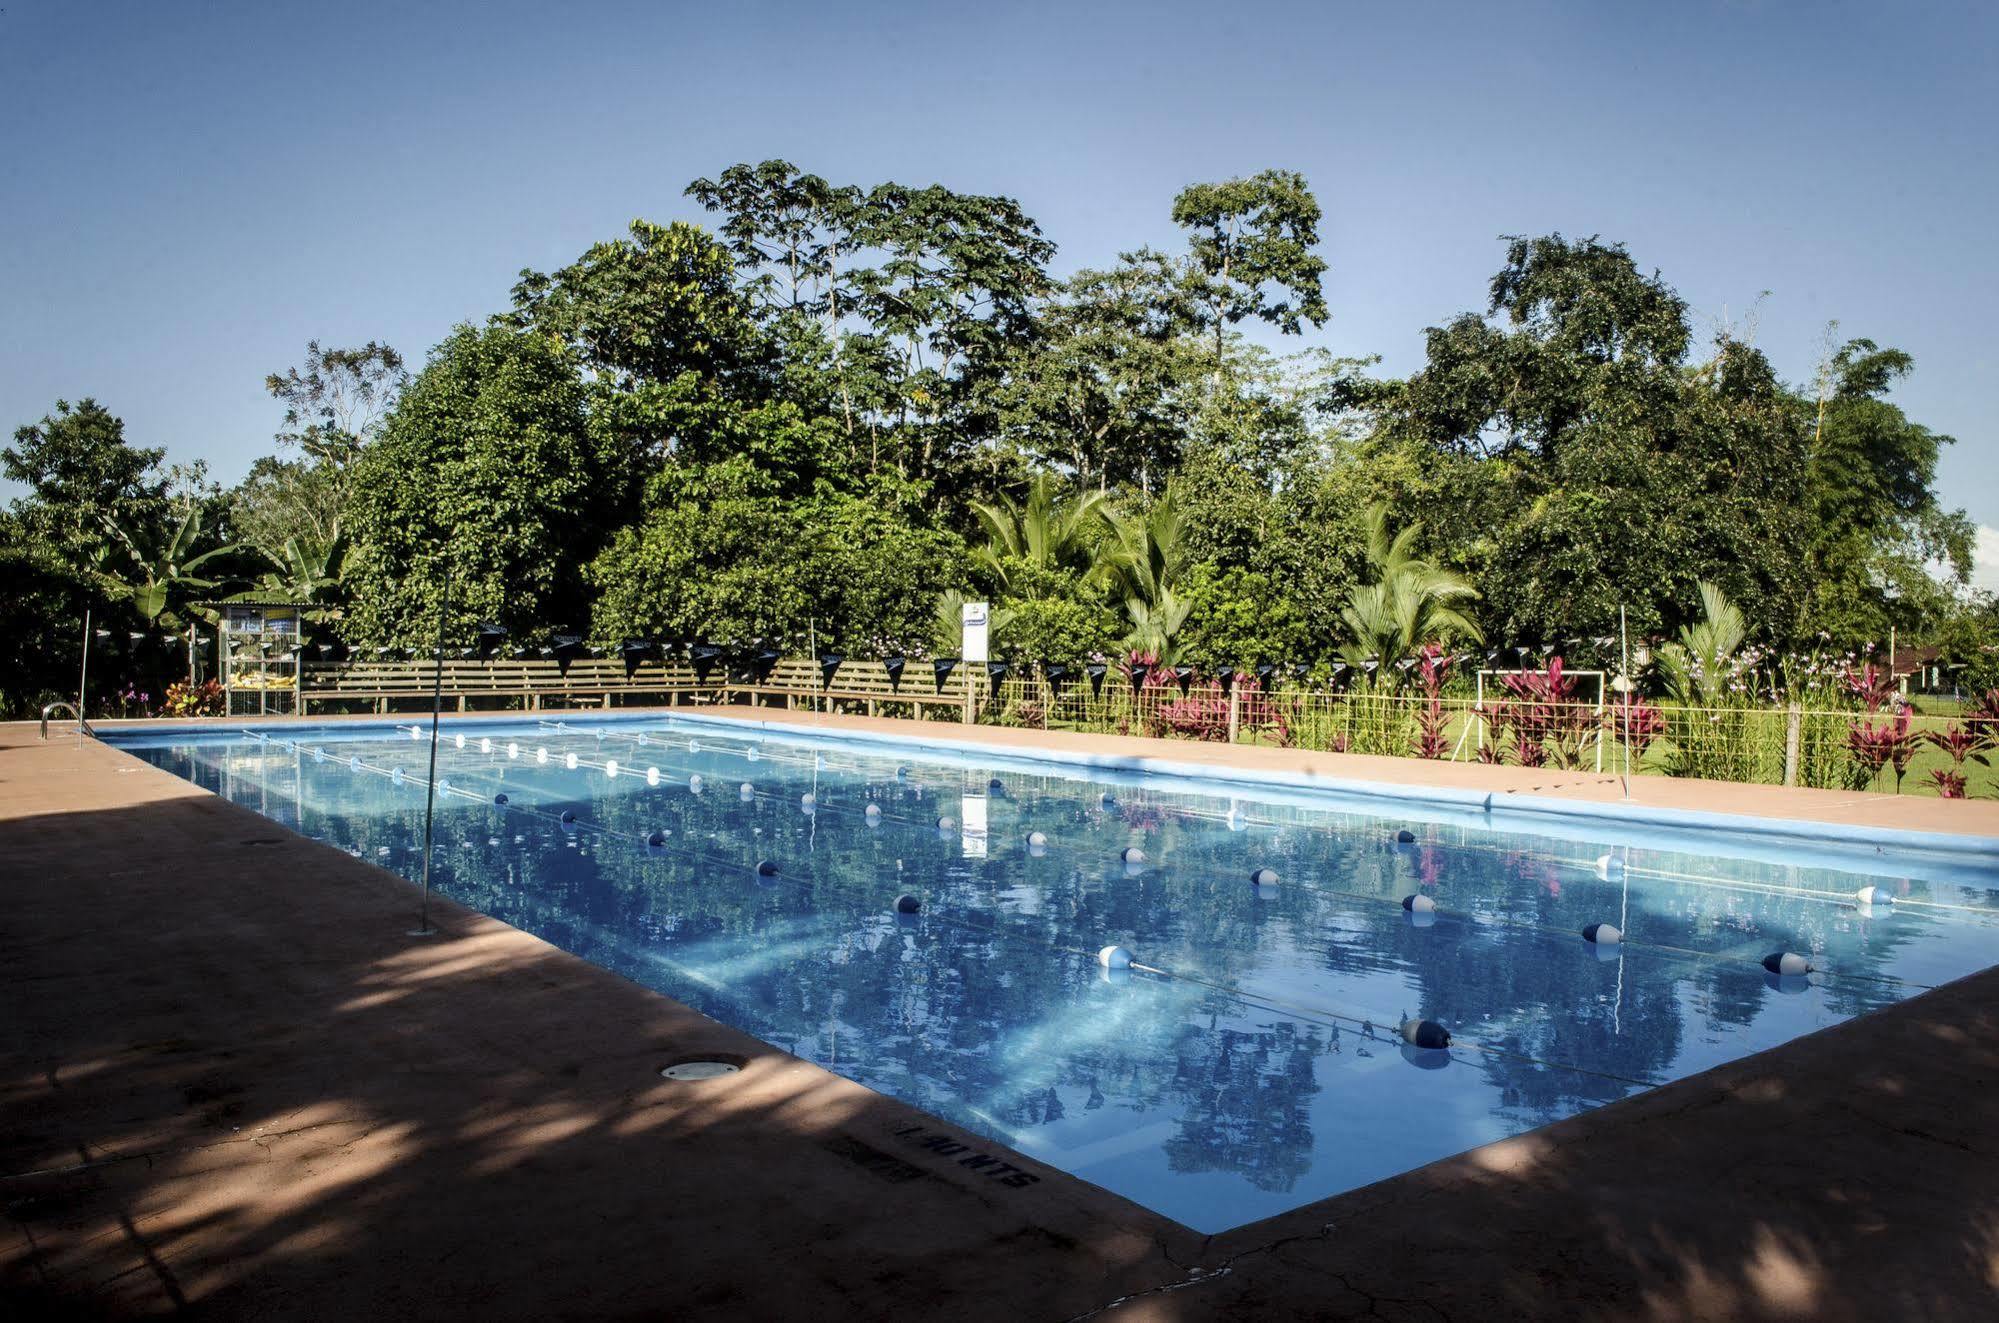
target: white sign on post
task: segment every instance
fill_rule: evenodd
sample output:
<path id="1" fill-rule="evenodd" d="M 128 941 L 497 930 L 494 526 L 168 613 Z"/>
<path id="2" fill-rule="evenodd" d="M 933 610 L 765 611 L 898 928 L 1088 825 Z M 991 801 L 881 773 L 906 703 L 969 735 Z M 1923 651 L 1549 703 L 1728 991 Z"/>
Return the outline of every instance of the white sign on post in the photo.
<path id="1" fill-rule="evenodd" d="M 989 660 L 988 626 L 989 620 L 988 604 L 984 602 L 965 602 L 962 607 L 963 642 L 962 647 L 962 660 L 968 664 L 983 664 Z"/>

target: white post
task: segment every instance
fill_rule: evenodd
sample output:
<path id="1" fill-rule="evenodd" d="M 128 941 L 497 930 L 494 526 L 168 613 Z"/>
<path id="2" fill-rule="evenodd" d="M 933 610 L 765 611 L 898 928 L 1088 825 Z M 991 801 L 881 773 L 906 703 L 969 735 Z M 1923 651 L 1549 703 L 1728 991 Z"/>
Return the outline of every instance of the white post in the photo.
<path id="1" fill-rule="evenodd" d="M 1633 684 L 1631 675 L 1626 608 L 1620 605 L 1621 684 L 1620 696 L 1622 706 L 1623 728 L 1624 771 L 1622 781 L 1623 799 L 1629 800 L 1629 781 L 1631 770 L 1631 745 L 1630 724 Z"/>

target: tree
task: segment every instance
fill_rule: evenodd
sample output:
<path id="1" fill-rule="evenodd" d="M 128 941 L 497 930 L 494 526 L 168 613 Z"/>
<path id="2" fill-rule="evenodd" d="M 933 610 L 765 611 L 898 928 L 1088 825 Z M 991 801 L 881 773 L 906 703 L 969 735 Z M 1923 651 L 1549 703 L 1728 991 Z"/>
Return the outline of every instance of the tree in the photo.
<path id="1" fill-rule="evenodd" d="M 85 613 L 92 612 L 92 624 L 121 634 L 136 624 L 122 604 L 108 611 L 100 582 L 66 562 L 47 541 L 31 532 L 20 518 L 0 512 L 0 582 L 7 584 L 0 596 L 0 634 L 8 643 L 0 652 L 0 716 L 25 719 L 49 701 L 76 698 Z M 92 660 L 101 675 L 102 661 Z"/>
<path id="2" fill-rule="evenodd" d="M 282 558 L 289 542 L 330 544 L 341 536 L 347 495 L 347 477 L 329 463 L 264 456 L 255 461 L 241 483 L 229 495 L 230 528 L 237 539 L 273 562 Z"/>
<path id="3" fill-rule="evenodd" d="M 647 514 L 638 524 L 622 529 L 590 566 L 587 577 L 599 593 L 592 633 L 605 641 L 633 637 L 748 643 L 759 638 L 802 649 L 809 635 L 822 645 L 857 655 L 881 655 L 921 646 L 930 632 L 931 602 L 963 563 L 963 546 L 953 535 L 908 521 L 897 502 L 824 491 L 800 501 L 777 490 L 751 465 L 738 458 L 698 472 L 668 469 L 653 480 L 646 497 Z"/>
<path id="4" fill-rule="evenodd" d="M 992 429 L 987 393 L 1012 353 L 1036 335 L 1035 301 L 1051 287 L 1045 268 L 1056 249 L 1011 198 L 956 193 L 937 185 L 919 189 L 889 182 L 869 190 L 853 212 L 853 240 L 876 260 L 853 271 L 857 315 L 867 324 L 854 347 L 883 374 L 878 392 L 887 408 L 870 424 L 886 432 L 898 471 L 906 478 L 963 484 L 957 468 Z"/>
<path id="5" fill-rule="evenodd" d="M 575 262 L 549 276 L 524 269 L 514 289 L 514 310 L 507 322 L 550 334 L 572 348 L 592 375 L 628 391 L 641 386 L 714 389 L 759 369 L 759 339 L 745 298 L 734 282 L 735 263 L 729 252 L 700 227 L 679 222 L 662 226 L 638 219 L 629 225 L 629 237 L 595 244 Z"/>
<path id="6" fill-rule="evenodd" d="M 335 474 L 343 473 L 357 459 L 362 448 L 377 436 L 385 418 L 408 379 L 402 355 L 390 346 L 373 341 L 357 348 L 323 348 L 316 339 L 308 343 L 304 369 L 293 367 L 265 379 L 268 392 L 286 406 L 283 428 L 276 436 L 280 447 L 295 446 L 313 462 L 330 466 Z"/>
<path id="7" fill-rule="evenodd" d="M 13 444 L 0 453 L 6 477 L 29 486 L 31 496 L 14 504 L 25 533 L 80 561 L 89 560 L 104 543 L 104 516 L 128 526 L 163 514 L 170 479 L 159 468 L 165 449 L 133 447 L 125 441 L 123 422 L 89 397 L 72 407 L 67 401 L 58 401 L 54 412 L 13 432 Z"/>
<path id="8" fill-rule="evenodd" d="M 1119 265 L 1107 271 L 1080 270 L 1040 309 L 1042 335 L 1017 348 L 995 393 L 1000 433 L 1031 465 L 1062 465 L 1082 487 L 1135 486 L 1147 492 L 1178 465 L 1192 425 L 1205 363 L 1191 334 L 1196 322 L 1180 272 L 1170 258 L 1148 250 L 1122 255 Z"/>
<path id="9" fill-rule="evenodd" d="M 1493 277 L 1485 318 L 1469 313 L 1427 333 L 1427 363 L 1408 383 L 1400 405 L 1404 427 L 1438 448 L 1490 456 L 1526 453 L 1549 459 L 1582 428 L 1613 413 L 1660 412 L 1670 408 L 1675 376 L 1690 342 L 1685 303 L 1657 274 L 1642 275 L 1622 245 L 1601 243 L 1595 236 L 1574 242 L 1555 234 L 1534 239 L 1509 235 L 1506 265 Z M 1503 328 L 1488 320 L 1504 315 Z"/>
<path id="10" fill-rule="evenodd" d="M 1755 348 L 1723 336 L 1705 361 L 1689 364 L 1685 302 L 1656 274 L 1642 274 L 1621 246 L 1551 237 L 1509 240 L 1506 264 L 1494 278 L 1486 318 L 1469 314 L 1429 333 L 1427 365 L 1404 383 L 1377 387 L 1370 400 L 1381 422 L 1370 457 L 1392 459 L 1398 482 L 1380 495 L 1423 517 L 1440 535 L 1452 566 L 1480 582 L 1485 626 L 1508 639 L 1548 642 L 1613 634 L 1621 605 L 1641 635 L 1668 630 L 1689 616 L 1699 579 L 1712 580 L 1765 615 L 1788 620 L 1804 585 L 1806 418 Z"/>
<path id="11" fill-rule="evenodd" d="M 1928 566 L 1941 561 L 1957 584 L 1968 581 L 1974 528 L 1963 511 L 1944 508 L 1934 488 L 1940 451 L 1953 440 L 1912 421 L 1884 396 L 1915 366 L 1910 354 L 1857 338 L 1842 345 L 1826 363 L 1811 435 L 1807 481 L 1812 530 L 1808 551 L 1811 588 L 1796 629 L 1825 628 L 1846 639 L 1881 639 L 1893 625 L 1906 630 L 1945 619 L 1952 609 L 1947 591 L 1932 578 Z"/>
<path id="12" fill-rule="evenodd" d="M 353 642 L 422 647 L 434 639 L 447 574 L 452 580 L 450 629 L 462 635 L 481 619 L 496 620 L 520 640 L 588 620 L 580 569 L 609 532 L 606 516 L 624 479 L 619 451 L 594 441 L 586 422 L 586 391 L 564 346 L 545 334 L 494 325 L 460 327 L 439 346 L 399 399 L 377 442 L 365 449 L 356 467 L 347 571 L 353 604 L 346 623 Z"/>
<path id="13" fill-rule="evenodd" d="M 684 193 L 725 218 L 718 230 L 744 276 L 743 291 L 765 318 L 791 313 L 810 319 L 823 318 L 829 341 L 851 301 L 842 297 L 840 258 L 855 247 L 853 229 L 862 194 L 853 186 L 835 187 L 819 176 L 802 172 L 788 161 L 773 159 L 754 165 L 739 163 L 726 168 L 717 180 L 696 179 Z"/>
<path id="14" fill-rule="evenodd" d="M 1225 329 L 1253 316 L 1269 323 L 1285 334 L 1300 334 L 1302 321 L 1322 326 L 1329 316 L 1320 283 L 1327 264 L 1310 250 L 1317 245 L 1321 210 L 1302 173 L 1271 169 L 1249 178 L 1188 186 L 1173 201 L 1172 219 L 1190 232 L 1192 292 L 1213 335 L 1215 364 L 1220 369 Z"/>

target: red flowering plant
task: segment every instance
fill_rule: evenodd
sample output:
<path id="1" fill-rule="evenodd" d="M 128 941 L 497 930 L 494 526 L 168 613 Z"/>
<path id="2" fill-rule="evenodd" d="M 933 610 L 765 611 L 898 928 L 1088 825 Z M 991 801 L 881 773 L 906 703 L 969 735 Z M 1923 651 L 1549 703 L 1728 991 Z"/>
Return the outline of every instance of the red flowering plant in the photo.
<path id="1" fill-rule="evenodd" d="M 1966 725 L 1954 724 L 1941 731 L 1925 731 L 1922 738 L 1952 759 L 1952 768 L 1930 770 L 1929 779 L 1941 798 L 1966 798 L 1968 779 L 1965 769 L 1967 761 L 1989 766 L 1985 751 L 1985 737 Z"/>
<path id="2" fill-rule="evenodd" d="M 1884 669 L 1877 668 L 1870 662 L 1856 670 L 1849 666 L 1845 678 L 1845 687 L 1850 695 L 1859 700 L 1867 712 L 1874 713 L 1891 704 L 1896 696 L 1896 685 L 1892 676 Z"/>
<path id="3" fill-rule="evenodd" d="M 1229 719 L 1230 701 L 1218 680 L 1204 679 L 1190 685 L 1184 694 L 1169 699 L 1157 708 L 1157 721 L 1176 736 L 1210 741 L 1226 741 L 1229 737 Z M 1169 677 L 1177 685 L 1177 677 Z"/>
<path id="4" fill-rule="evenodd" d="M 1627 692 L 1618 696 L 1608 712 L 1613 736 L 1628 743 L 1634 757 L 1642 756 L 1651 743 L 1666 730 L 1666 722 L 1664 714 L 1634 693 Z"/>
<path id="5" fill-rule="evenodd" d="M 1448 718 L 1440 697 L 1448 671 L 1457 658 L 1445 653 L 1439 645 L 1433 643 L 1424 645 L 1418 655 L 1415 677 L 1424 698 L 1417 711 L 1417 731 L 1415 750 L 1418 756 L 1429 759 L 1441 759 L 1446 755 L 1449 745 L 1446 730 Z"/>
<path id="6" fill-rule="evenodd" d="M 1976 738 L 1981 749 L 1999 749 L 1999 687 L 1986 690 L 1965 715 L 1965 725 Z"/>
<path id="7" fill-rule="evenodd" d="M 1498 705 L 1513 736 L 1515 758 L 1522 766 L 1537 767 L 1551 764 L 1564 768 L 1578 766 L 1591 740 L 1598 735 L 1595 713 L 1578 699 L 1578 681 L 1564 673 L 1562 657 L 1554 656 L 1545 669 L 1500 674 L 1498 679 L 1510 696 Z"/>
<path id="8" fill-rule="evenodd" d="M 1865 781 L 1872 782 L 1885 767 L 1892 766 L 1895 772 L 1896 792 L 1900 792 L 1903 777 L 1920 741 L 1917 733 L 1912 730 L 1910 713 L 1904 707 L 1878 724 L 1871 719 L 1856 723 L 1848 735 L 1848 749 L 1857 769 L 1865 774 Z"/>

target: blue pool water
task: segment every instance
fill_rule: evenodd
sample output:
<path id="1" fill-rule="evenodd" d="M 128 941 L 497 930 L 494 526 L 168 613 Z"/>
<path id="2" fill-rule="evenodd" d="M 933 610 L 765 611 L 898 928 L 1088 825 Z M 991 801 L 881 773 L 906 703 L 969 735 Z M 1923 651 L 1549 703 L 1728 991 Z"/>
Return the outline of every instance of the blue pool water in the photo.
<path id="1" fill-rule="evenodd" d="M 861 741 L 719 721 L 568 717 L 562 727 L 523 719 L 446 721 L 441 742 L 433 881 L 443 893 L 841 1074 L 1009 1145 L 1205 1232 L 1219 1231 L 1377 1180 L 1765 1048 L 1999 962 L 1999 864 L 1986 856 L 1551 817 L 1141 775 L 970 750 Z M 429 728 L 336 724 L 112 733 L 111 742 L 290 827 L 414 879 L 419 874 Z M 1434 1019 L 1458 1036 L 1448 1052 L 1408 1048 L 1395 1034 L 1405 1016 Z M 1793 980 L 1768 976 L 1758 961 L 1779 949 L 1807 954 L 1820 971 Z M 1613 922 L 1628 935 L 1621 948 L 1593 948 L 1577 935 L 1590 922 Z M 1107 974 L 1095 953 L 1121 944 L 1144 969 Z M 1431 896 L 1439 912 L 1412 919 L 1401 899 Z M 1898 903 L 1858 904 L 1865 886 L 1883 887 Z M 900 894 L 923 900 L 916 917 L 894 912 Z M 1250 883 L 1257 867 L 1277 870 L 1274 887 Z"/>

